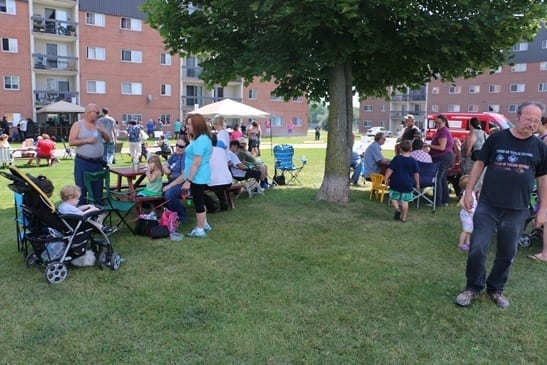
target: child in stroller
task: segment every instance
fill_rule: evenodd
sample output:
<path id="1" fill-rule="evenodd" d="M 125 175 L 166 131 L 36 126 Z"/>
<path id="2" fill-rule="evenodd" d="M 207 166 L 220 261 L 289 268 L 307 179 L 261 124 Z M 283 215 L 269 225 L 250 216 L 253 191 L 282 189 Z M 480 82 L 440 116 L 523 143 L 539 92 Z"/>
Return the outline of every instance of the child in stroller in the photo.
<path id="1" fill-rule="evenodd" d="M 87 213 L 96 212 L 100 210 L 98 207 L 90 204 L 86 204 L 78 206 L 78 203 L 81 195 L 81 191 L 80 187 L 73 185 L 68 185 L 61 188 L 60 194 L 62 202 L 58 208 L 59 213 L 65 215 L 70 214 L 79 215 L 83 215 Z M 117 227 L 104 226 L 103 221 L 107 214 L 106 212 L 101 211 L 96 214 L 91 215 L 93 216 L 87 221 L 101 231 L 108 235 L 114 233 L 117 229 Z"/>
<path id="2" fill-rule="evenodd" d="M 43 176 L 35 177 L 24 173 L 15 166 L 10 166 L 11 175 L 2 171 L 0 174 L 13 182 L 7 186 L 16 193 L 23 195 L 21 208 L 28 224 L 23 230 L 25 239 L 30 243 L 32 250 L 27 256 L 25 260 L 27 267 L 40 264 L 45 266 L 45 278 L 48 283 L 59 283 L 65 280 L 68 274 L 67 264 L 82 258 L 90 251 L 94 256 L 98 255 L 98 264 L 101 269 L 108 267 L 116 271 L 122 262 L 119 254 L 114 252 L 108 235 L 98 226 L 89 222 L 103 211 L 95 210 L 82 215 L 68 214 L 60 214 L 50 199 L 54 189 L 53 185 L 50 180 Z"/>

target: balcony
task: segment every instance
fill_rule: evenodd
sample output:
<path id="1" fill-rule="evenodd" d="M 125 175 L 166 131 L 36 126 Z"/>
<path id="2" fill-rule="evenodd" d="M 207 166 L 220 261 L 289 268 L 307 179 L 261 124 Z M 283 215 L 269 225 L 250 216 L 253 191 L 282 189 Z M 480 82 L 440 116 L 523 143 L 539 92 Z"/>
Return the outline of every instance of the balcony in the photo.
<path id="1" fill-rule="evenodd" d="M 203 68 L 199 67 L 190 67 L 184 66 L 182 67 L 183 71 L 183 78 L 199 78 L 203 70 Z"/>
<path id="2" fill-rule="evenodd" d="M 398 111 L 392 110 L 390 113 L 390 118 L 393 120 L 402 120 L 404 116 L 408 114 L 412 114 L 415 116 L 416 120 L 423 120 L 425 117 L 425 112 L 421 111 L 419 112 L 410 110 L 404 110 Z"/>
<path id="3" fill-rule="evenodd" d="M 38 34 L 51 35 L 55 35 L 66 36 L 76 38 L 76 31 L 78 23 L 76 22 L 61 20 L 47 19 L 39 15 L 31 16 L 33 27 L 32 31 Z"/>
<path id="4" fill-rule="evenodd" d="M 196 103 L 201 107 L 212 103 L 220 101 L 227 98 L 223 97 L 205 96 L 194 96 L 182 95 L 183 109 L 189 109 L 187 108 L 193 109 Z M 236 100 L 234 101 L 242 102 L 242 98 L 230 97 L 229 99 Z"/>
<path id="5" fill-rule="evenodd" d="M 73 72 L 77 71 L 77 63 L 78 59 L 77 57 L 63 56 L 45 55 L 41 53 L 32 53 L 33 61 L 33 67 L 35 71 L 39 72 L 39 70 L 47 70 L 43 73 L 49 73 L 46 71 L 55 71 L 68 72 L 72 71 Z"/>
<path id="6" fill-rule="evenodd" d="M 35 101 L 34 102 L 35 106 L 44 106 L 49 104 L 55 102 L 63 100 L 71 103 L 73 97 L 78 97 L 79 93 L 72 91 L 48 90 L 34 90 Z"/>

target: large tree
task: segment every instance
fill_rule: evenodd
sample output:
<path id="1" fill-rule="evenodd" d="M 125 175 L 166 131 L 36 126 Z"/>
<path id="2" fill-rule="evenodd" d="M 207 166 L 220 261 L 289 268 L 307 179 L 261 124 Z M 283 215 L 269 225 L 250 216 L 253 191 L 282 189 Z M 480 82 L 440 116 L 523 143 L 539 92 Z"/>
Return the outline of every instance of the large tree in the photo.
<path id="1" fill-rule="evenodd" d="M 493 69 L 506 62 L 507 52 L 515 44 L 534 35 L 545 18 L 547 10 L 543 1 L 519 0 L 428 0 L 408 1 L 394 0 L 372 1 L 346 0 L 201 0 L 194 2 L 179 0 L 145 0 L 143 7 L 151 26 L 158 29 L 168 49 L 183 56 L 190 54 L 200 56 L 204 70 L 200 77 L 209 85 L 222 84 L 239 77 L 249 81 L 256 77 L 266 80 L 276 80 L 276 94 L 289 98 L 304 94 L 310 100 L 325 100 L 329 102 L 328 142 L 323 181 L 316 199 L 343 202 L 348 201 L 349 189 L 347 181 L 352 135 L 352 96 L 356 91 L 362 96 L 385 96 L 387 86 L 419 87 L 435 76 L 448 80 L 463 76 L 471 77 L 484 70 Z"/>

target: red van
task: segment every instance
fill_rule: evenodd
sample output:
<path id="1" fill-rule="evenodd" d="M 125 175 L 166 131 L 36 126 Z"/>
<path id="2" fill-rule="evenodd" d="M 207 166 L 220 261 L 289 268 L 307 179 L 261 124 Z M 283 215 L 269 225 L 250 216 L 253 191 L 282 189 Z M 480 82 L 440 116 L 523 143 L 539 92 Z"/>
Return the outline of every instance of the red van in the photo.
<path id="1" fill-rule="evenodd" d="M 489 135 L 492 128 L 496 128 L 499 130 L 510 128 L 512 124 L 504 115 L 490 112 L 476 113 L 452 112 L 448 112 L 446 113 L 441 113 L 429 114 L 427 117 L 427 123 L 426 140 L 431 140 L 436 132 L 434 121 L 438 115 L 443 114 L 447 118 L 450 131 L 454 138 L 457 138 L 464 141 L 469 133 L 468 126 L 469 120 L 473 117 L 478 118 L 481 123 L 482 129 Z"/>

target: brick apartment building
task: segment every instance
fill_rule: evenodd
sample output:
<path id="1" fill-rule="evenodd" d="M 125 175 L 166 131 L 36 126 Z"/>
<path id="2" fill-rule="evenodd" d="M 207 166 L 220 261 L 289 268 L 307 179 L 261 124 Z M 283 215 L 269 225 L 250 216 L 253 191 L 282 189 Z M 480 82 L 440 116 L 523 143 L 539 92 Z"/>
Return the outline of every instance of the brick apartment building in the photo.
<path id="1" fill-rule="evenodd" d="M 87 0 L 0 0 L 0 16 L 2 48 L 0 54 L 0 67 L 3 85 L 0 91 L 0 115 L 6 115 L 9 121 L 17 123 L 21 118 L 32 118 L 42 127 L 54 127 L 57 134 L 64 135 L 76 116 L 36 113 L 40 108 L 55 101 L 63 100 L 83 105 L 93 102 L 110 109 L 110 115 L 123 124 L 133 119 L 144 123 L 148 120 L 160 118 L 168 124 L 197 107 L 228 98 L 246 103 L 270 113 L 273 136 L 287 134 L 287 122 L 292 121 L 295 126 L 293 135 L 306 135 L 308 123 L 307 102 L 302 98 L 287 102 L 271 96 L 274 84 L 255 81 L 248 87 L 244 87 L 243 80 L 234 80 L 226 86 L 207 89 L 199 77 L 202 70 L 196 57 L 181 58 L 166 51 L 159 33 L 145 24 L 145 15 L 137 9 L 143 0 L 111 0 L 107 1 Z M 249 121 L 229 120 L 229 124 Z M 258 120 L 264 126 L 267 120 Z"/>
<path id="2" fill-rule="evenodd" d="M 547 27 L 544 26 L 538 33 L 533 41 L 516 44 L 513 48 L 514 58 L 510 60 L 511 64 L 505 65 L 492 74 L 486 73 L 472 79 L 458 79 L 453 83 L 445 83 L 435 80 L 418 90 L 409 90 L 405 93 L 398 93 L 389 101 L 373 98 L 367 99 L 360 102 L 359 120 L 359 130 L 364 133 L 370 126 L 383 126 L 395 132 L 400 128 L 402 117 L 408 113 L 415 114 L 418 126 L 422 129 L 428 113 L 447 112 L 482 112 L 493 111 L 506 115 L 510 120 L 514 120 L 517 107 L 523 101 L 532 100 L 547 103 Z"/>

